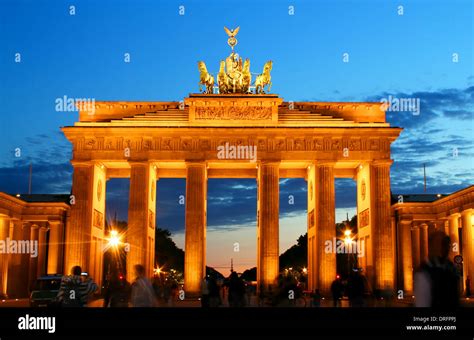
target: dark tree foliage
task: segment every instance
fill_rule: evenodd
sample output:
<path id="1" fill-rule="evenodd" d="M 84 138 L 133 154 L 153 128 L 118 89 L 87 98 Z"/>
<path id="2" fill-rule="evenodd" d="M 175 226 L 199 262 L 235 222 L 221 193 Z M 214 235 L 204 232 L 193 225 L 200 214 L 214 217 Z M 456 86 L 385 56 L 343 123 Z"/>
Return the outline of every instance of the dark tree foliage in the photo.
<path id="1" fill-rule="evenodd" d="M 297 239 L 297 243 L 288 249 L 280 255 L 279 260 L 280 265 L 279 266 L 280 272 L 286 268 L 300 268 L 307 267 L 307 233 L 302 235 Z"/>
<path id="2" fill-rule="evenodd" d="M 174 242 L 171 238 L 171 234 L 168 230 L 164 229 L 156 228 L 155 239 L 155 256 L 157 265 L 165 271 L 172 269 L 182 272 L 184 272 L 184 251 L 176 246 Z"/>
<path id="3" fill-rule="evenodd" d="M 256 271 L 256 267 L 252 267 L 254 268 L 248 269 L 246 270 L 242 273 L 241 278 L 246 281 L 256 281 L 257 272 Z"/>

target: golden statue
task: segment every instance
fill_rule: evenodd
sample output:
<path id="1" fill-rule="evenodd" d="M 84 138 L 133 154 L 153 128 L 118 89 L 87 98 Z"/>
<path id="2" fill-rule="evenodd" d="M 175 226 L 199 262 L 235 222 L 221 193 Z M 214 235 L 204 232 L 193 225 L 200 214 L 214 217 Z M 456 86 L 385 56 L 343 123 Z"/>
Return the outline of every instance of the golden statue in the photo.
<path id="1" fill-rule="evenodd" d="M 225 32 L 229 35 L 228 44 L 233 49 L 228 57 L 220 62 L 219 72 L 217 75 L 217 81 L 219 94 L 229 94 L 234 93 L 243 94 L 247 94 L 251 93 L 252 81 L 252 74 L 250 70 L 250 60 L 247 58 L 243 64 L 242 59 L 234 50 L 237 41 L 235 37 L 239 31 L 240 27 L 230 30 L 226 27 L 224 27 Z M 255 94 L 262 94 L 266 93 L 265 89 L 266 85 L 268 93 L 271 88 L 271 77 L 270 73 L 272 68 L 272 61 L 268 61 L 265 65 L 262 74 L 258 75 L 255 81 Z M 201 92 L 202 84 L 205 88 L 204 94 L 213 94 L 214 78 L 207 70 L 205 63 L 201 61 L 198 64 L 200 75 L 199 87 Z"/>
<path id="2" fill-rule="evenodd" d="M 266 93 L 264 90 L 265 86 L 269 85 L 268 86 L 268 92 L 270 92 L 271 86 L 271 77 L 270 73 L 272 69 L 272 61 L 268 61 L 264 66 L 263 73 L 257 76 L 255 83 L 255 94 Z"/>
<path id="3" fill-rule="evenodd" d="M 199 92 L 200 91 L 201 91 L 203 85 L 205 86 L 205 90 L 204 93 L 211 94 L 213 93 L 214 79 L 214 77 L 207 71 L 207 67 L 203 61 L 199 61 L 198 64 L 198 68 L 200 72 Z"/>
<path id="4" fill-rule="evenodd" d="M 242 92 L 245 93 L 249 93 L 250 89 L 252 76 L 250 70 L 250 60 L 247 58 L 244 63 L 243 65 L 242 74 Z"/>
<path id="5" fill-rule="evenodd" d="M 227 74 L 225 72 L 225 61 L 221 61 L 220 64 L 220 69 L 217 78 L 218 83 L 219 91 L 220 94 L 224 94 L 227 93 L 228 89 L 228 83 L 229 83 Z"/>
<path id="6" fill-rule="evenodd" d="M 238 82 L 240 77 L 241 77 L 242 67 L 242 59 L 236 53 L 232 52 L 226 59 L 225 61 L 226 67 L 226 71 L 227 75 L 231 78 L 232 82 L 234 79 L 237 83 Z"/>

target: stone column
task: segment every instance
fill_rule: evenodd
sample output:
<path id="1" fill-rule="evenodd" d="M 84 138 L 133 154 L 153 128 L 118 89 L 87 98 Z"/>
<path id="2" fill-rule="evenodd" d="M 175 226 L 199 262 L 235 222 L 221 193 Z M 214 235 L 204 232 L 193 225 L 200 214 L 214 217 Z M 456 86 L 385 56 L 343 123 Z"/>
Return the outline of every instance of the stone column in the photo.
<path id="1" fill-rule="evenodd" d="M 388 290 L 393 290 L 395 284 L 393 260 L 395 252 L 392 240 L 393 235 L 390 220 L 391 194 L 390 193 L 390 170 L 391 160 L 374 161 L 371 165 L 371 202 L 373 223 L 372 224 L 372 243 L 374 247 L 375 289 Z"/>
<path id="2" fill-rule="evenodd" d="M 442 222 L 441 229 L 442 227 L 441 231 L 445 231 L 444 232 L 448 237 L 449 235 L 449 219 L 445 219 L 440 221 Z"/>
<path id="3" fill-rule="evenodd" d="M 185 252 L 184 285 L 186 296 L 196 296 L 200 295 L 201 289 L 201 282 L 204 278 L 205 274 L 206 221 L 207 183 L 207 171 L 205 162 L 186 162 L 186 194 L 185 217 Z"/>
<path id="4" fill-rule="evenodd" d="M 452 261 L 455 256 L 460 254 L 459 233 L 459 220 L 460 214 L 456 213 L 449 216 L 449 234 L 451 241 L 451 251 L 449 257 Z"/>
<path id="5" fill-rule="evenodd" d="M 414 225 L 411 230 L 412 238 L 412 245 L 413 267 L 414 271 L 416 271 L 420 265 L 421 254 L 420 249 L 420 232 L 419 227 L 418 225 Z"/>
<path id="6" fill-rule="evenodd" d="M 127 255 L 127 275 L 129 280 L 133 280 L 135 275 L 133 267 L 138 264 L 144 265 L 147 276 L 151 276 L 154 268 L 154 256 L 155 210 L 156 204 L 155 200 L 156 194 L 156 168 L 147 162 L 132 162 L 131 166 L 130 185 L 128 222 L 127 241 L 130 247 L 130 251 Z"/>
<path id="7" fill-rule="evenodd" d="M 257 282 L 258 286 L 263 285 L 264 289 L 268 289 L 269 286 L 274 286 L 279 272 L 279 162 L 270 162 L 262 161 L 259 166 L 258 173 L 258 232 L 258 236 L 257 253 L 259 266 L 257 268 Z"/>
<path id="8" fill-rule="evenodd" d="M 462 222 L 462 232 L 463 254 L 462 252 L 463 260 L 463 281 L 464 293 L 468 287 L 466 285 L 466 279 L 469 275 L 470 281 L 470 290 L 472 295 L 474 292 L 473 288 L 474 270 L 474 258 L 473 260 L 474 252 L 473 227 L 472 226 L 472 209 L 468 209 L 461 212 Z"/>
<path id="9" fill-rule="evenodd" d="M 307 187 L 308 185 L 307 194 L 307 212 L 308 216 L 307 225 L 308 238 L 307 261 L 307 268 L 308 290 L 313 291 L 318 288 L 318 276 L 317 253 L 317 247 L 316 216 L 316 197 L 315 193 L 316 177 L 316 166 L 313 164 L 307 168 Z"/>
<path id="10" fill-rule="evenodd" d="M 66 234 L 66 248 L 65 252 L 66 268 L 66 274 L 69 274 L 73 266 L 80 265 L 85 270 L 88 254 L 88 245 L 90 245 L 90 230 L 92 226 L 92 194 L 93 168 L 88 164 L 75 164 L 74 169 L 72 183 L 72 192 L 70 216 L 70 222 Z"/>
<path id="11" fill-rule="evenodd" d="M 393 253 L 394 255 L 392 260 L 392 264 L 394 281 L 394 288 L 398 287 L 399 281 L 398 272 L 400 271 L 399 266 L 398 268 L 399 262 L 397 258 L 398 253 L 397 244 L 397 222 L 396 218 L 394 214 L 392 214 L 392 210 L 390 211 L 391 230 L 392 234 L 391 236 Z"/>
<path id="12" fill-rule="evenodd" d="M 428 254 L 428 225 L 424 223 L 423 223 L 419 226 L 420 232 L 420 263 L 422 263 L 427 260 Z"/>
<path id="13" fill-rule="evenodd" d="M 38 243 L 34 244 L 31 240 L 31 224 L 28 222 L 22 222 L 22 240 L 29 242 L 29 248 L 30 246 L 29 252 L 21 255 L 21 270 L 18 274 L 20 277 L 21 286 L 21 290 L 27 296 L 29 293 L 30 284 L 29 279 L 30 274 L 29 273 L 29 268 L 30 262 L 32 257 L 38 256 Z"/>
<path id="14" fill-rule="evenodd" d="M 412 236 L 411 232 L 412 220 L 401 220 L 399 226 L 400 224 L 399 234 L 401 257 L 401 267 L 403 279 L 403 288 L 405 292 L 405 295 L 413 293 L 413 269 L 412 246 Z"/>
<path id="15" fill-rule="evenodd" d="M 49 230 L 48 253 L 47 274 L 54 274 L 63 273 L 63 260 L 64 252 L 63 254 L 64 242 L 64 225 L 62 221 L 49 221 Z"/>
<path id="16" fill-rule="evenodd" d="M 8 269 L 9 256 L 6 252 L 5 254 L 0 254 L 0 298 L 6 298 L 7 296 Z M 9 236 L 10 232 L 10 221 L 9 217 L 5 216 L 0 216 L 0 240 L 6 241 Z"/>
<path id="17" fill-rule="evenodd" d="M 47 230 L 45 227 L 41 227 L 38 232 L 38 260 L 37 273 L 37 277 L 43 276 L 46 272 L 46 248 L 47 250 L 46 237 Z"/>
<path id="18" fill-rule="evenodd" d="M 316 166 L 316 210 L 315 208 L 318 249 L 318 255 L 317 255 L 319 275 L 319 285 L 320 293 L 325 296 L 329 296 L 331 283 L 336 277 L 336 248 L 331 251 L 327 251 L 326 243 L 330 241 L 331 245 L 336 236 L 335 219 L 335 195 L 334 172 L 334 163 L 318 163 Z"/>
<path id="19" fill-rule="evenodd" d="M 435 220 L 436 221 L 431 220 L 433 221 L 429 221 L 427 225 L 428 225 L 428 237 L 433 233 L 438 230 L 439 230 L 440 226 L 440 222 Z"/>
<path id="20" fill-rule="evenodd" d="M 40 246 L 39 245 L 39 226 L 34 224 L 30 226 L 30 240 L 36 244 L 37 246 L 37 252 L 36 256 L 30 257 L 28 273 L 29 273 L 28 279 L 28 283 L 29 289 L 33 288 L 35 283 L 38 276 L 38 270 L 39 250 Z"/>
<path id="21" fill-rule="evenodd" d="M 73 162 L 74 169 L 73 176 L 70 218 L 70 222 L 66 231 L 66 243 L 64 251 L 65 257 L 65 270 L 68 274 L 73 266 L 80 265 L 83 271 L 88 271 L 100 285 L 102 268 L 101 269 L 102 249 L 101 244 L 104 237 L 105 217 L 106 170 L 104 166 L 99 163 L 85 162 Z"/>
<path id="22" fill-rule="evenodd" d="M 7 295 L 11 298 L 18 298 L 25 297 L 24 286 L 21 281 L 21 275 L 22 269 L 21 264 L 22 254 L 18 254 L 18 247 L 15 253 L 9 254 L 8 267 L 8 272 Z M 22 224 L 20 220 L 10 220 L 10 233 L 9 237 L 11 241 L 12 240 L 20 241 L 23 237 Z"/>

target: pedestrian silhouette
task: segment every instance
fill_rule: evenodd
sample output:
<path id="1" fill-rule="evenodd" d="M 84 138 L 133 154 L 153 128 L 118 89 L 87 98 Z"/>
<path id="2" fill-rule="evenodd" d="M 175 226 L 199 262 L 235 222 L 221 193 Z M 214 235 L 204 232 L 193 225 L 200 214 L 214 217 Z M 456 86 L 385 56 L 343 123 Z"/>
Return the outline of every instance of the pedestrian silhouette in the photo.
<path id="1" fill-rule="evenodd" d="M 80 266 L 73 266 L 70 276 L 66 275 L 62 277 L 60 287 L 57 296 L 57 300 L 62 307 L 82 307 L 86 306 L 89 298 L 98 288 L 97 284 L 89 277 L 82 276 L 82 270 Z"/>
<path id="2" fill-rule="evenodd" d="M 336 307 L 338 306 L 341 298 L 342 298 L 343 288 L 344 288 L 341 280 L 339 276 L 340 275 L 338 275 L 331 285 L 331 291 L 333 299 L 333 306 Z"/>
<path id="3" fill-rule="evenodd" d="M 118 269 L 114 268 L 111 272 L 105 286 L 104 293 L 104 307 L 128 307 L 130 299 L 131 291 L 131 286 L 129 283 L 121 273 L 119 273 Z"/>
<path id="4" fill-rule="evenodd" d="M 348 279 L 347 285 L 347 289 L 350 305 L 352 307 L 360 307 L 364 306 L 365 281 L 359 269 L 354 268 L 351 273 Z"/>
<path id="5" fill-rule="evenodd" d="M 145 276 L 145 268 L 141 265 L 135 265 L 134 268 L 136 278 L 132 284 L 131 303 L 132 307 L 153 307 L 157 305 L 156 296 L 154 290 L 150 281 Z"/>
<path id="6" fill-rule="evenodd" d="M 448 258 L 451 244 L 449 236 L 440 231 L 436 231 L 429 236 L 429 252 L 427 260 L 421 265 L 415 276 L 415 306 L 420 307 L 432 307 L 446 309 L 456 308 L 459 303 L 459 290 L 458 288 L 459 278 L 454 265 Z"/>
<path id="7" fill-rule="evenodd" d="M 232 307 L 241 307 L 245 306 L 245 285 L 242 279 L 238 277 L 237 273 L 233 270 L 229 278 L 229 294 L 228 292 L 229 306 Z"/>

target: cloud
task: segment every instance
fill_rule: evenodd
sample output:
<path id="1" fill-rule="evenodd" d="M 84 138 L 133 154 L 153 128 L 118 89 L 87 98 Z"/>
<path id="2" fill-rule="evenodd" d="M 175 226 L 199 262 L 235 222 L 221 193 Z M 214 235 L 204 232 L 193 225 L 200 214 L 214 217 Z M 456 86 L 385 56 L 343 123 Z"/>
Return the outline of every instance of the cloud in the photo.
<path id="1" fill-rule="evenodd" d="M 47 163 L 45 160 L 40 162 L 32 163 L 32 193 L 37 194 L 49 194 L 70 193 L 72 176 L 72 166 L 68 163 Z M 17 161 L 11 166 L 0 168 L 0 191 L 13 194 L 18 193 L 28 193 L 29 166 L 29 162 L 25 160 Z"/>
<path id="2" fill-rule="evenodd" d="M 411 112 L 403 111 L 401 112 L 387 111 L 387 119 L 392 125 L 406 128 L 410 128 L 425 125 L 437 118 L 443 118 L 469 120 L 473 118 L 474 86 L 463 89 L 443 89 L 436 91 L 417 91 L 412 93 L 399 91 L 391 93 L 385 92 L 366 98 L 367 101 L 379 102 L 383 99 L 387 99 L 391 96 L 392 98 L 405 99 L 410 98 L 420 100 L 420 111 L 419 115 L 415 115 Z"/>
<path id="3" fill-rule="evenodd" d="M 424 185 L 423 165 L 426 164 L 428 193 L 450 193 L 474 183 L 473 166 L 474 146 L 472 136 L 474 105 L 474 86 L 463 89 L 442 89 L 438 91 L 409 93 L 403 92 L 390 93 L 385 92 L 379 95 L 368 98 L 372 100 L 389 96 L 401 98 L 419 98 L 421 103 L 421 111 L 419 116 L 414 116 L 411 112 L 387 113 L 387 119 L 392 125 L 399 126 L 405 129 L 400 136 L 392 145 L 391 151 L 394 162 L 391 171 L 391 185 L 393 193 L 423 193 Z"/>

